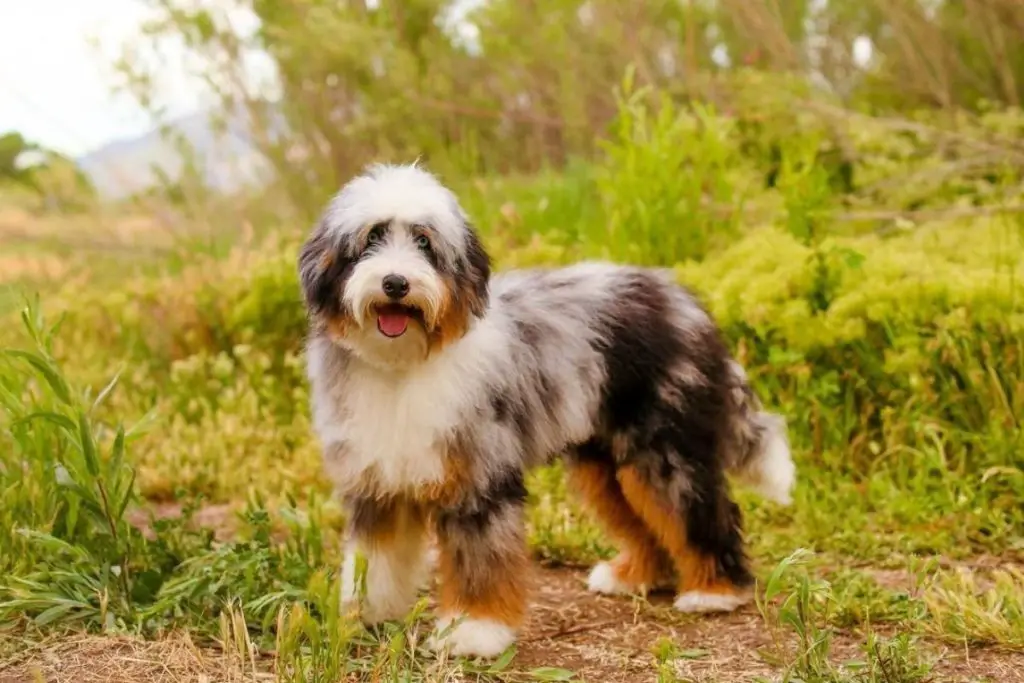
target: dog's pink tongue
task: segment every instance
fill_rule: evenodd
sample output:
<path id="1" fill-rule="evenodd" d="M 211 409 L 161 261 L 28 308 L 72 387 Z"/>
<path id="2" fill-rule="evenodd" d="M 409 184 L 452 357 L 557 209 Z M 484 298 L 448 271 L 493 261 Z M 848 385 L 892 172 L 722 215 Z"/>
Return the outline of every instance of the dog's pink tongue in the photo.
<path id="1" fill-rule="evenodd" d="M 397 337 L 403 334 L 406 330 L 408 324 L 409 318 L 404 312 L 396 311 L 381 311 L 378 315 L 378 328 L 380 332 L 389 337 Z"/>

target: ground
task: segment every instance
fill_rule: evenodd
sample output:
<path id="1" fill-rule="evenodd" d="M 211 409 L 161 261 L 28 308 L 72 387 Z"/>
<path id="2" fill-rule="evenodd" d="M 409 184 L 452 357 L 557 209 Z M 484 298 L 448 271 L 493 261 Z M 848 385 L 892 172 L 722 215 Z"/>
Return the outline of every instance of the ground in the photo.
<path id="1" fill-rule="evenodd" d="M 792 660 L 793 639 L 769 629 L 756 604 L 750 604 L 732 613 L 716 615 L 683 615 L 671 609 L 671 593 L 657 593 L 644 598 L 600 596 L 586 590 L 586 568 L 535 563 L 535 589 L 528 624 L 520 639 L 509 670 L 532 671 L 553 667 L 574 672 L 578 681 L 610 683 L 657 680 L 720 683 L 779 680 L 783 670 L 771 662 Z M 253 653 L 251 660 L 215 646 L 197 644 L 187 633 L 174 633 L 158 641 L 76 634 L 50 637 L 0 664 L 0 683 L 181 683 L 196 681 L 211 683 L 275 680 L 273 652 Z M 933 683 L 1024 683 L 1024 651 L 970 646 L 925 639 L 914 646 L 918 655 L 932 666 L 927 679 L 881 678 L 894 683 L 911 680 Z M 832 640 L 831 657 L 836 663 L 863 660 L 864 633 L 858 628 L 838 630 Z M 216 504 L 197 511 L 195 521 L 225 539 L 232 537 L 232 506 Z M 862 567 L 858 570 L 883 588 L 913 590 L 914 577 L 905 571 Z M 1022 559 L 981 556 L 967 563 L 975 569 L 1000 566 L 1024 570 Z M 169 516 L 181 511 L 175 504 L 156 506 L 158 516 Z M 135 523 L 144 524 L 141 511 L 134 511 Z M 895 628 L 881 628 L 882 634 L 893 635 Z M 967 566 L 951 560 L 947 565 Z"/>
<path id="2" fill-rule="evenodd" d="M 560 667 L 576 672 L 579 680 L 597 683 L 620 683 L 651 680 L 658 663 L 652 651 L 663 638 L 679 649 L 668 665 L 679 681 L 737 683 L 780 675 L 768 662 L 775 643 L 753 604 L 729 615 L 684 616 L 672 613 L 669 596 L 652 596 L 648 602 L 595 595 L 585 590 L 585 572 L 579 569 L 537 567 L 537 588 L 529 624 L 520 642 L 513 667 L 526 670 L 542 667 Z M 146 683 L 223 682 L 273 680 L 272 657 L 267 653 L 253 665 L 214 648 L 198 646 L 184 634 L 149 643 L 131 638 L 108 638 L 76 635 L 65 638 L 54 637 L 0 666 L 0 683 L 33 683 L 40 680 L 56 683 Z M 1024 653 L 927 643 L 927 658 L 937 661 L 928 681 L 955 683 L 1015 683 L 1024 680 Z M 851 631 L 834 640 L 833 651 L 838 658 L 856 659 L 861 638 Z"/>

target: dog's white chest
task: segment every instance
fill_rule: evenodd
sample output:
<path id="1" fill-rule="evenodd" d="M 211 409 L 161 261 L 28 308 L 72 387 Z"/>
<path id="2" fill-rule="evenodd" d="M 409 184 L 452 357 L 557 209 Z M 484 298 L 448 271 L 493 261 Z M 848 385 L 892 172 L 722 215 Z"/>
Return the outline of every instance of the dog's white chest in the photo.
<path id="1" fill-rule="evenodd" d="M 343 489 L 357 485 L 370 470 L 376 486 L 384 490 L 399 491 L 442 481 L 445 474 L 444 462 L 446 437 L 455 429 L 466 404 L 466 396 L 461 393 L 457 382 L 441 373 L 424 372 L 398 379 L 370 372 L 357 372 L 348 377 L 339 393 L 317 396 L 314 411 L 315 425 L 325 448 L 325 470 L 336 486 Z M 332 442 L 344 444 L 344 448 L 334 449 L 329 447 Z"/>

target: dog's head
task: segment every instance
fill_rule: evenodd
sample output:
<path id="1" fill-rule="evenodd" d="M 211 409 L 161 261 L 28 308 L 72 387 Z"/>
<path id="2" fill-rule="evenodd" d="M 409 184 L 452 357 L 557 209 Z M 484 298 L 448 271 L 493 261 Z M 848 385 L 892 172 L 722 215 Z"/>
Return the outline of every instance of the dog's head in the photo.
<path id="1" fill-rule="evenodd" d="M 373 364 L 400 367 L 418 362 L 465 333 L 475 317 L 483 316 L 488 303 L 490 260 L 454 194 L 428 172 L 414 164 L 401 166 L 375 165 L 346 184 L 333 199 L 299 253 L 299 273 L 304 300 L 314 323 L 333 340 Z"/>

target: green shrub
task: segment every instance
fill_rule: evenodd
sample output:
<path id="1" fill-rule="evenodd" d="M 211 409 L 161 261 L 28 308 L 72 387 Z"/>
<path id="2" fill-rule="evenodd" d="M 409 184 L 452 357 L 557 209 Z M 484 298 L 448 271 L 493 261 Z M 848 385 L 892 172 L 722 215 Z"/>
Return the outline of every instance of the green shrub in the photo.
<path id="1" fill-rule="evenodd" d="M 888 239 L 873 236 L 824 240 L 816 249 L 776 229 L 758 230 L 711 259 L 678 267 L 679 279 L 699 291 L 773 399 L 798 401 L 788 408 L 796 415 L 813 415 L 808 436 L 822 433 L 829 443 L 814 442 L 815 451 L 843 445 L 848 465 L 871 463 L 883 451 L 920 442 L 936 430 L 957 446 L 949 456 L 971 470 L 992 466 L 1019 465 L 1020 423 L 1024 402 L 1021 288 L 1024 260 L 1015 257 L 1024 245 L 1024 234 L 1015 223 L 997 219 L 921 227 L 912 233 Z M 818 253 L 824 253 L 833 288 L 824 311 L 818 304 Z M 815 425 L 818 416 L 832 415 L 832 425 Z"/>

